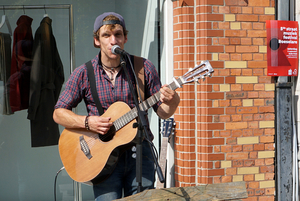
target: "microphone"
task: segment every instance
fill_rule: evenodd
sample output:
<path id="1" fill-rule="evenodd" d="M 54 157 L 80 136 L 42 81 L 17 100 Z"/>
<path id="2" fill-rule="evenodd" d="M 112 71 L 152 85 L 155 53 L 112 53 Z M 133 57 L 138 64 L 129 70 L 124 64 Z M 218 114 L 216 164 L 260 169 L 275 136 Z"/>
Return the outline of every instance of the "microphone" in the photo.
<path id="1" fill-rule="evenodd" d="M 114 45 L 111 50 L 112 53 L 116 55 L 118 54 L 123 55 L 127 55 L 128 53 L 124 50 L 119 47 L 121 46 L 115 45 Z"/>

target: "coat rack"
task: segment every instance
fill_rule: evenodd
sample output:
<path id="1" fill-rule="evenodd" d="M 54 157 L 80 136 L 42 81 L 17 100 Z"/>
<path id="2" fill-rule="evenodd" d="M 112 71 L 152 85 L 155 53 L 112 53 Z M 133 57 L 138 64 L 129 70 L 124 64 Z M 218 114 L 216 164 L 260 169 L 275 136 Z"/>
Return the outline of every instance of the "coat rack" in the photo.
<path id="1" fill-rule="evenodd" d="M 46 10 L 47 9 L 68 9 L 69 11 L 69 37 L 70 61 L 70 72 L 72 72 L 75 68 L 75 57 L 74 38 L 74 26 L 73 21 L 74 23 L 73 16 L 73 9 L 71 4 L 60 4 L 58 5 L 0 5 L 0 10 L 15 10 L 20 9 L 18 10 L 23 10 L 25 15 L 25 10 L 32 9 L 41 9 L 45 10 L 45 15 L 47 15 Z"/>

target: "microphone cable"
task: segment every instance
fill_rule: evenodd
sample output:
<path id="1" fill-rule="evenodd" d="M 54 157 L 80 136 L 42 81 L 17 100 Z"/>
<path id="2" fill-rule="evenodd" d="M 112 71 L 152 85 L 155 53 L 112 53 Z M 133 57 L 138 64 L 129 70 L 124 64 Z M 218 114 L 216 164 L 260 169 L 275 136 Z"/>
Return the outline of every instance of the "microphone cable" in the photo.
<path id="1" fill-rule="evenodd" d="M 66 168 L 64 167 L 62 167 L 56 174 L 54 182 L 54 201 L 56 201 L 56 186 L 57 178 L 60 172 Z"/>

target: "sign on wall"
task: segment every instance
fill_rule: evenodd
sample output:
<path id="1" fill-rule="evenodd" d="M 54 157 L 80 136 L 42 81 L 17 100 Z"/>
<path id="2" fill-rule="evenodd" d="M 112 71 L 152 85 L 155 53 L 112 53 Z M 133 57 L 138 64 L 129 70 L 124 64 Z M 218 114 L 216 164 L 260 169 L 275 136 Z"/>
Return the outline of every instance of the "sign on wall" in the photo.
<path id="1" fill-rule="evenodd" d="M 270 76 L 298 76 L 298 48 L 299 36 L 298 21 L 271 20 L 266 21 L 267 37 L 267 57 L 268 69 L 267 74 Z"/>

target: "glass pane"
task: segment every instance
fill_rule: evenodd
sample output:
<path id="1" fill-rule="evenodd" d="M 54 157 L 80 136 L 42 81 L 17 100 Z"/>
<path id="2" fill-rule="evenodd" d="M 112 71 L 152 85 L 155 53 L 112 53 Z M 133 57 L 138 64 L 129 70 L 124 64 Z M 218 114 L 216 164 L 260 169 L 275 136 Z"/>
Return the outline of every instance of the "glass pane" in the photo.
<path id="1" fill-rule="evenodd" d="M 30 120 L 27 118 L 28 112 L 26 107 L 16 110 L 12 115 L 5 112 L 5 87 L 11 74 L 9 73 L 6 81 L 2 78 L 0 81 L 0 159 L 1 163 L 0 167 L 1 177 L 0 183 L 1 189 L 0 200 L 46 200 L 54 200 L 54 180 L 57 173 L 62 166 L 57 145 L 37 147 L 32 147 L 32 141 Z M 125 46 L 125 50 L 129 53 L 149 58 L 157 68 L 159 60 L 157 53 L 158 46 L 157 35 L 157 1 L 151 0 L 131 0 L 127 1 L 117 0 L 106 0 L 94 1 L 91 6 L 84 1 L 76 1 L 70 0 L 66 2 L 73 5 L 74 23 L 75 67 L 81 65 L 94 57 L 99 53 L 99 49 L 94 48 L 92 32 L 95 18 L 103 12 L 112 11 L 119 13 L 124 17 L 129 32 L 128 41 Z M 70 54 L 69 20 L 69 9 L 33 9 L 35 5 L 56 5 L 61 4 L 61 0 L 54 0 L 50 1 L 42 0 L 24 0 L 21 5 L 32 5 L 32 9 L 5 9 L 5 15 L 8 19 L 12 32 L 10 48 L 12 57 L 14 42 L 13 33 L 17 26 L 17 21 L 22 15 L 26 15 L 32 19 L 31 27 L 33 40 L 38 27 L 46 14 L 52 21 L 51 26 L 63 68 L 65 82 L 68 78 L 71 70 Z M 74 200 L 75 192 L 73 181 L 64 169 L 57 177 L 56 194 L 57 200 L 61 200 L 65 201 Z M 152 108 L 149 112 L 152 130 L 155 135 L 155 144 L 158 144 L 158 119 L 156 114 L 152 114 Z M 93 200 L 93 196 L 92 187 L 84 184 L 81 185 L 82 193 L 82 200 Z M 27 50 L 33 43 L 28 42 L 18 43 L 26 54 L 31 52 Z M 2 4 L 7 6 L 12 5 L 20 5 L 20 2 L 16 0 L 3 0 Z M 86 115 L 86 108 L 82 102 L 75 111 L 79 114 Z M 9 28 L 4 24 L 0 30 L 0 34 L 9 33 Z M 18 80 L 21 75 L 28 73 L 25 67 L 22 72 L 18 72 L 15 78 Z M 24 66 L 30 67 L 33 61 L 32 60 Z M 4 13 L 3 9 L 0 9 L 0 18 Z M 63 127 L 59 126 L 59 132 L 62 132 Z M 39 117 L 41 121 L 45 117 Z M 4 73 L 0 71 L 1 77 Z M 62 85 L 62 91 L 65 85 Z M 40 133 L 41 136 L 45 133 Z"/>

